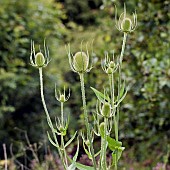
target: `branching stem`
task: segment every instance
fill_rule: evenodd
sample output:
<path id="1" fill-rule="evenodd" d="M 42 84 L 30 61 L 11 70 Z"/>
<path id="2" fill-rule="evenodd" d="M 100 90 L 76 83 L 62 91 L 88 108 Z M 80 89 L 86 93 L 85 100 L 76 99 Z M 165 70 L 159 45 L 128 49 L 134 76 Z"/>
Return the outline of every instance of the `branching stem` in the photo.
<path id="1" fill-rule="evenodd" d="M 127 33 L 124 33 L 123 41 L 122 46 L 120 58 L 119 62 L 118 73 L 119 73 L 118 80 L 118 100 L 120 100 L 120 96 L 121 98 L 120 93 L 122 82 L 121 80 L 122 76 L 122 63 L 125 47 L 127 37 Z M 117 128 L 119 125 L 119 117 L 120 107 L 120 103 L 117 108 L 117 116 L 116 114 Z M 118 127 L 117 130 L 116 135 L 117 133 L 116 139 L 118 142 Z"/>
<path id="2" fill-rule="evenodd" d="M 84 81 L 84 73 L 79 73 L 81 86 L 82 97 L 83 105 L 84 116 L 86 129 L 87 129 L 87 137 L 90 143 L 90 149 L 92 157 L 92 159 L 94 167 L 95 170 L 97 169 L 96 167 L 96 163 L 94 154 L 94 150 L 93 145 L 91 141 L 92 135 L 91 137 L 90 131 L 90 127 L 88 119 L 87 109 L 86 102 L 85 90 Z"/>
<path id="3" fill-rule="evenodd" d="M 66 150 L 64 144 L 64 137 L 62 133 L 61 136 L 61 146 L 63 153 L 65 161 L 66 166 L 68 167 L 67 155 Z M 62 101 L 61 104 L 61 126 L 64 127 L 64 105 Z"/>
<path id="4" fill-rule="evenodd" d="M 50 129 L 51 128 L 54 139 L 57 146 L 59 146 L 59 144 L 55 133 L 53 129 L 54 129 L 51 119 L 49 115 L 49 114 L 46 104 L 44 97 L 43 86 L 43 79 L 42 68 L 39 68 L 40 83 L 40 86 L 41 98 L 45 113 L 47 117 L 47 121 L 49 122 Z M 65 164 L 62 153 L 61 152 L 59 148 L 58 151 L 58 152 L 63 164 L 65 170 L 67 170 L 66 164 Z"/>

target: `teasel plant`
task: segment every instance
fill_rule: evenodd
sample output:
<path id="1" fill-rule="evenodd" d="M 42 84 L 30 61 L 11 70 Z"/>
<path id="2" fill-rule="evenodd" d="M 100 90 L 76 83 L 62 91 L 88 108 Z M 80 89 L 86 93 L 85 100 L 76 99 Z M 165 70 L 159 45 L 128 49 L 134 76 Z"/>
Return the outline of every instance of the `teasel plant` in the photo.
<path id="1" fill-rule="evenodd" d="M 73 136 L 65 143 L 64 138 L 67 134 L 68 127 L 69 123 L 69 118 L 65 119 L 64 110 L 64 103 L 69 100 L 70 94 L 70 89 L 67 97 L 66 95 L 65 86 L 62 94 L 60 90 L 57 91 L 56 84 L 55 87 L 55 96 L 58 102 L 60 102 L 61 111 L 61 115 L 55 119 L 55 127 L 53 124 L 48 110 L 46 104 L 44 96 L 43 81 L 43 68 L 47 66 L 49 64 L 50 60 L 48 47 L 46 45 L 44 40 L 44 55 L 40 47 L 39 48 L 39 52 L 37 53 L 35 52 L 35 48 L 34 43 L 35 42 L 31 41 L 31 47 L 30 64 L 35 67 L 39 69 L 40 84 L 40 88 L 41 98 L 44 109 L 49 127 L 50 127 L 53 138 L 53 140 L 49 133 L 47 130 L 47 135 L 49 140 L 52 145 L 56 147 L 64 168 L 64 170 L 73 170 L 75 166 L 74 163 L 76 160 L 78 155 L 79 149 L 79 141 L 77 136 L 77 150 L 73 158 L 72 164 L 71 162 L 69 165 L 68 161 L 68 157 L 66 151 L 66 149 L 75 138 L 77 133 L 76 131 Z M 60 135 L 60 139 L 61 143 L 59 143 L 58 138 Z"/>
<path id="2" fill-rule="evenodd" d="M 83 146 L 84 150 L 87 155 L 92 161 L 93 165 L 92 167 L 81 164 L 76 161 L 78 156 L 79 150 L 79 138 L 76 131 L 74 134 L 66 143 L 64 138 L 67 134 L 69 123 L 69 118 L 65 119 L 64 108 L 64 103 L 67 102 L 70 96 L 70 89 L 69 91 L 67 97 L 65 87 L 62 94 L 62 91 L 58 91 L 55 84 L 55 96 L 57 100 L 60 104 L 61 112 L 60 117 L 55 119 L 55 127 L 53 124 L 48 111 L 45 100 L 44 96 L 43 83 L 43 68 L 47 66 L 50 62 L 49 51 L 44 40 L 44 48 L 43 53 L 40 47 L 38 53 L 35 52 L 34 42 L 31 40 L 31 50 L 30 61 L 31 65 L 39 69 L 40 83 L 40 90 L 42 102 L 46 116 L 48 124 L 51 130 L 52 138 L 49 132 L 47 132 L 48 138 L 52 145 L 56 147 L 64 168 L 66 170 L 75 170 L 76 168 L 82 170 L 110 170 L 114 168 L 116 170 L 118 169 L 118 162 L 125 148 L 119 140 L 119 123 L 120 105 L 126 95 L 129 88 L 125 84 L 125 80 L 122 80 L 122 65 L 124 54 L 127 37 L 131 32 L 135 31 L 137 24 L 137 17 L 136 12 L 132 14 L 132 17 L 127 16 L 126 11 L 126 7 L 124 4 L 124 11 L 117 20 L 117 10 L 115 6 L 115 12 L 116 27 L 119 31 L 123 33 L 123 40 L 120 55 L 116 56 L 113 54 L 111 58 L 108 53 L 105 54 L 105 58 L 101 61 L 101 66 L 104 72 L 107 74 L 109 83 L 109 91 L 104 88 L 104 92 L 99 91 L 93 87 L 91 87 L 97 98 L 96 106 L 96 110 L 93 114 L 94 119 L 93 124 L 90 125 L 88 112 L 87 107 L 85 85 L 84 81 L 86 73 L 90 72 L 93 67 L 93 64 L 89 62 L 92 55 L 93 57 L 93 47 L 90 54 L 88 47 L 88 42 L 83 49 L 83 41 L 81 44 L 80 50 L 74 54 L 71 51 L 70 43 L 66 47 L 67 53 L 71 70 L 79 75 L 80 81 L 82 100 L 84 119 L 85 124 L 86 128 L 86 132 L 80 134 L 83 141 Z M 77 137 L 77 150 L 73 158 L 71 158 L 67 155 L 66 148 Z M 101 138 L 101 146 L 99 150 L 95 153 L 94 146 L 94 139 L 95 135 Z M 109 149 L 112 154 L 112 159 L 109 163 L 107 160 L 107 153 Z M 114 131 L 114 139 L 112 136 L 112 131 Z M 99 160 L 95 159 L 99 155 Z M 58 139 L 60 136 L 60 144 Z"/>
<path id="3" fill-rule="evenodd" d="M 134 17 L 128 17 L 126 13 L 126 7 L 124 3 L 124 12 L 120 16 L 118 21 L 117 16 L 117 10 L 115 5 L 115 11 L 116 11 L 115 15 L 116 27 L 120 32 L 123 32 L 123 40 L 120 55 L 115 58 L 114 53 L 111 59 L 107 52 L 103 61 L 102 59 L 101 65 L 104 72 L 108 75 L 109 87 L 109 96 L 105 89 L 103 93 L 92 87 L 91 88 L 97 96 L 98 100 L 96 108 L 96 113 L 94 116 L 95 123 L 98 128 L 94 128 L 95 134 L 101 137 L 101 149 L 100 160 L 98 164 L 99 169 L 107 170 L 112 168 L 113 166 L 115 170 L 119 169 L 118 168 L 118 162 L 125 147 L 122 146 L 122 142 L 119 139 L 119 123 L 120 105 L 127 93 L 129 87 L 125 85 L 125 80 L 122 81 L 122 64 L 125 48 L 127 37 L 131 32 L 135 31 L 137 24 L 137 16 L 136 12 L 132 14 Z M 106 153 L 108 147 L 112 152 L 112 163 L 108 165 L 106 159 Z M 114 134 L 115 138 L 111 138 L 112 126 L 114 127 Z M 117 71 L 117 76 L 114 75 Z M 101 123 L 101 116 L 103 121 Z M 117 86 L 116 84 L 117 81 Z"/>
<path id="4" fill-rule="evenodd" d="M 67 52 L 70 66 L 71 70 L 79 75 L 80 81 L 81 90 L 83 107 L 84 118 L 87 134 L 87 140 L 85 140 L 89 142 L 86 142 L 83 140 L 85 139 L 82 135 L 83 143 L 84 145 L 84 142 L 87 144 L 88 150 L 85 149 L 85 146 L 84 148 L 90 159 L 92 160 L 94 168 L 96 170 L 97 168 L 95 157 L 96 156 L 94 152 L 93 143 L 93 139 L 94 135 L 90 132 L 93 132 L 90 130 L 92 130 L 89 123 L 88 112 L 87 113 L 86 95 L 85 90 L 84 77 L 86 73 L 90 72 L 93 67 L 91 63 L 90 65 L 90 57 L 88 47 L 88 42 L 86 45 L 86 51 L 87 52 L 83 51 L 83 40 L 81 43 L 81 49 L 73 55 L 70 48 L 70 44 L 69 43 L 66 47 Z M 93 53 L 93 48 L 92 50 L 92 55 Z"/>

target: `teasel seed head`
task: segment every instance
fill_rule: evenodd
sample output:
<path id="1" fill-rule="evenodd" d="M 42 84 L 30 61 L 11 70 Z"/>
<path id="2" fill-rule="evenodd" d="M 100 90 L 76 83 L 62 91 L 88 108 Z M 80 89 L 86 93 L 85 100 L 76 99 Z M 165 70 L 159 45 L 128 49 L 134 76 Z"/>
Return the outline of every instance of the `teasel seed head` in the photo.
<path id="1" fill-rule="evenodd" d="M 105 102 L 102 107 L 102 112 L 101 112 L 104 117 L 109 118 L 111 114 L 111 107 L 109 103 Z"/>
<path id="2" fill-rule="evenodd" d="M 126 33 L 130 33 L 134 31 L 136 29 L 137 25 L 137 17 L 136 10 L 133 14 L 132 12 L 133 16 L 134 17 L 128 17 L 126 13 L 126 7 L 124 3 L 124 11 L 120 16 L 118 20 L 117 17 L 117 9 L 115 5 L 115 8 L 116 12 L 115 12 L 116 28 L 120 31 Z"/>
<path id="3" fill-rule="evenodd" d="M 73 66 L 77 73 L 78 72 L 86 72 L 86 71 L 88 68 L 89 63 L 89 59 L 86 53 L 84 52 L 77 52 L 73 57 Z"/>

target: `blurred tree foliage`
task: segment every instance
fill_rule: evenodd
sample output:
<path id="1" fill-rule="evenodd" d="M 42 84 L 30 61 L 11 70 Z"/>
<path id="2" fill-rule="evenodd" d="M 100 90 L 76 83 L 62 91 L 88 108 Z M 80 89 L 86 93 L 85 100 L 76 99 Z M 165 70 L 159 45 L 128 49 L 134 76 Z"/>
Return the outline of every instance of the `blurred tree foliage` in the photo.
<path id="1" fill-rule="evenodd" d="M 32 137 L 32 140 L 36 134 L 39 138 L 41 133 L 35 131 L 35 129 L 41 125 L 42 116 L 40 114 L 42 111 L 41 103 L 38 92 L 39 84 L 38 77 L 33 75 L 38 71 L 29 66 L 30 47 L 30 43 L 31 39 L 35 41 L 35 44 L 39 44 L 43 45 L 43 40 L 47 37 L 49 45 L 55 38 L 56 43 L 65 36 L 66 30 L 65 26 L 60 21 L 66 17 L 62 4 L 58 3 L 54 3 L 54 1 L 38 0 L 37 1 L 31 0 L 6 0 L 4 1 L 0 1 L 0 43 L 1 41 L 0 50 L 0 123 L 0 143 L 4 142 L 7 143 L 11 142 L 14 140 L 21 138 L 18 132 L 14 130 L 15 125 L 16 126 L 22 129 L 28 129 L 29 133 Z"/>
<path id="2" fill-rule="evenodd" d="M 32 0 L 7 0 L 5 1 L 0 1 L 0 67 L 0 120 L 2 123 L 0 125 L 0 141 L 9 143 L 17 134 L 12 128 L 16 126 L 21 127 L 30 127 L 29 131 L 33 138 L 41 137 L 42 132 L 41 121 L 43 117 L 39 115 L 42 111 L 42 107 L 39 94 L 39 89 L 38 71 L 28 66 L 30 51 L 30 39 L 34 39 L 36 43 L 42 44 L 46 36 L 50 45 L 51 56 L 54 58 L 46 71 L 46 76 L 48 76 L 48 82 L 45 82 L 46 89 L 46 96 L 48 103 L 51 107 L 53 113 L 56 113 L 54 99 L 53 95 L 54 83 L 57 79 L 60 85 L 64 82 L 71 87 L 72 91 L 71 97 L 68 103 L 71 110 L 71 120 L 75 121 L 79 119 L 78 123 L 70 123 L 70 131 L 78 125 L 82 128 L 83 120 L 80 109 L 82 105 L 78 80 L 77 76 L 69 70 L 68 63 L 64 46 L 66 41 L 71 43 L 73 53 L 78 50 L 81 40 L 88 41 L 94 39 L 94 49 L 95 53 L 94 60 L 96 62 L 95 67 L 87 76 L 88 81 L 86 86 L 89 109 L 94 107 L 96 100 L 95 96 L 89 86 L 95 87 L 101 91 L 106 84 L 106 76 L 101 69 L 100 65 L 100 61 L 104 56 L 104 52 L 115 50 L 115 54 L 119 54 L 122 38 L 122 34 L 115 29 L 114 16 L 114 7 L 113 2 L 117 5 L 120 13 L 124 1 L 104 0 L 104 6 L 100 0 L 89 1 L 77 0 L 60 0 L 61 3 L 51 1 L 41 0 L 34 1 Z M 120 136 L 128 148 L 134 144 L 132 159 L 139 160 L 143 160 L 147 158 L 152 154 L 153 148 L 157 152 L 156 148 L 164 152 L 166 149 L 167 140 L 170 135 L 169 127 L 170 117 L 170 57 L 170 36 L 170 17 L 168 0 L 150 0 L 148 1 L 136 0 L 126 2 L 129 15 L 136 8 L 138 16 L 138 29 L 128 37 L 124 60 L 124 72 L 123 76 L 131 87 L 122 106 L 120 122 Z M 61 21 L 67 21 L 69 27 L 72 20 L 72 29 L 67 30 Z M 58 43 L 59 39 L 62 39 L 63 43 Z M 35 133 L 35 128 L 40 130 Z M 64 9 L 67 15 L 65 17 Z M 161 145 L 164 141 L 164 146 Z"/>
<path id="3" fill-rule="evenodd" d="M 68 21 L 73 21 L 79 24 L 86 25 L 94 24 L 96 20 L 97 16 L 97 8 L 98 10 L 101 4 L 102 4 L 102 0 L 88 0 L 84 1 L 80 0 L 58 0 L 63 3 L 66 10 L 67 11 Z"/>

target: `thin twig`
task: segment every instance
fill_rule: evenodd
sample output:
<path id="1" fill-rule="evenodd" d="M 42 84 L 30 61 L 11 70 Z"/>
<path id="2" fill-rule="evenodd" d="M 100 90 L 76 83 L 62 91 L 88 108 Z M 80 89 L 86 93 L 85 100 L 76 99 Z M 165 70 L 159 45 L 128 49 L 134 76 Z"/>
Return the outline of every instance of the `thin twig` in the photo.
<path id="1" fill-rule="evenodd" d="M 7 162 L 8 161 L 7 158 L 6 146 L 7 145 L 3 144 L 4 155 L 5 163 L 5 170 L 7 170 L 8 167 Z"/>

